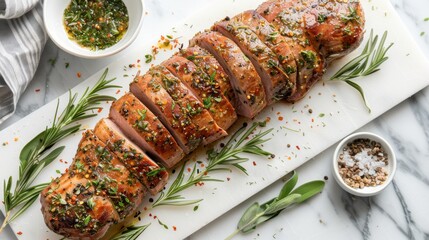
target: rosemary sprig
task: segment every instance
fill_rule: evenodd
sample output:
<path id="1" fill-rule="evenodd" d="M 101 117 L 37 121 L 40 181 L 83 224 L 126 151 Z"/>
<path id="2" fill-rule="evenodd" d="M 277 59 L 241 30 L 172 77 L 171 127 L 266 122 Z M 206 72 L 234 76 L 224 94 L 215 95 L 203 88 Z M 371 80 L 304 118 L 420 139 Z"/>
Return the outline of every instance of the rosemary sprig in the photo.
<path id="1" fill-rule="evenodd" d="M 259 225 L 279 215 L 283 210 L 292 205 L 301 203 L 317 194 L 323 190 L 325 183 L 319 180 L 306 183 L 296 188 L 295 187 L 298 180 L 298 174 L 294 171 L 292 177 L 287 181 L 285 183 L 278 196 L 260 205 L 256 202 L 249 207 L 244 213 L 239 222 L 235 231 L 224 240 L 229 240 L 239 233 L 247 233 L 252 231 Z"/>
<path id="2" fill-rule="evenodd" d="M 32 205 L 40 193 L 49 183 L 45 183 L 33 186 L 31 185 L 44 168 L 54 161 L 61 153 L 65 147 L 61 146 L 49 151 L 53 146 L 61 140 L 73 134 L 79 130 L 81 126 L 80 124 L 74 124 L 78 121 L 96 116 L 97 114 L 90 113 L 90 111 L 98 109 L 97 105 L 101 102 L 115 100 L 115 98 L 107 95 L 98 95 L 100 91 L 110 88 L 118 88 L 119 86 L 109 84 L 115 79 L 105 80 L 109 69 L 106 69 L 96 84 L 91 89 L 87 88 L 78 101 L 78 93 L 72 95 L 70 92 L 68 103 L 62 113 L 58 116 L 59 101 L 58 101 L 51 127 L 48 127 L 25 145 L 21 152 L 19 157 L 20 161 L 19 174 L 13 190 L 12 184 L 13 180 L 11 175 L 8 180 L 4 180 L 4 201 L 3 199 L 6 214 L 5 219 L 0 229 L 0 233 L 5 226 L 14 220 Z M 11 213 L 15 208 L 19 208 L 12 216 Z"/>
<path id="3" fill-rule="evenodd" d="M 166 192 L 163 191 L 158 198 L 152 205 L 153 208 L 163 205 L 180 206 L 196 204 L 203 199 L 187 200 L 179 193 L 201 182 L 213 181 L 222 182 L 222 180 L 212 178 L 209 173 L 217 171 L 228 171 L 230 170 L 229 166 L 232 166 L 247 174 L 246 169 L 240 164 L 248 161 L 248 158 L 241 157 L 240 154 L 245 153 L 261 156 L 271 156 L 272 154 L 263 150 L 260 146 L 261 144 L 266 142 L 271 139 L 264 139 L 262 138 L 272 131 L 272 129 L 258 133 L 249 140 L 245 142 L 258 126 L 263 125 L 260 123 L 254 123 L 251 127 L 247 129 L 247 126 L 243 126 L 235 133 L 232 136 L 221 150 L 216 150 L 212 149 L 208 151 L 208 165 L 204 170 L 197 174 L 196 173 L 197 166 L 195 164 L 188 178 L 185 180 L 184 172 L 186 163 L 184 164 L 175 180 Z"/>
<path id="4" fill-rule="evenodd" d="M 146 229 L 146 228 L 150 226 L 150 224 L 146 224 L 148 225 L 138 226 L 130 226 L 124 229 L 119 233 L 112 238 L 111 240 L 134 240 L 138 238 Z"/>
<path id="5" fill-rule="evenodd" d="M 347 63 L 330 78 L 330 80 L 337 80 L 346 82 L 349 85 L 357 90 L 360 94 L 369 112 L 372 112 L 366 100 L 364 92 L 360 85 L 351 79 L 354 79 L 360 77 L 367 76 L 376 72 L 380 70 L 380 65 L 389 59 L 386 55 L 387 51 L 394 45 L 391 43 L 385 48 L 385 43 L 387 36 L 387 31 L 385 31 L 377 47 L 378 35 L 373 36 L 373 30 L 371 30 L 370 36 L 361 54 Z"/>

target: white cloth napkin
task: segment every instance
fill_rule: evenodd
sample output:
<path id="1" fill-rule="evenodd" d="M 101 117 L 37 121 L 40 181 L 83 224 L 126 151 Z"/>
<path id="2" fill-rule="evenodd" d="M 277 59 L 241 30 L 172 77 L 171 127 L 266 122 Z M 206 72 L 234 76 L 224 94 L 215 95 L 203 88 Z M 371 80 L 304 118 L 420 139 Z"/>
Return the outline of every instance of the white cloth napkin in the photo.
<path id="1" fill-rule="evenodd" d="M 42 10 L 42 2 L 38 0 L 0 0 L 0 123 L 2 122 L 14 113 L 19 97 L 25 90 L 35 73 L 44 47 L 47 39 L 47 35 L 44 28 Z"/>

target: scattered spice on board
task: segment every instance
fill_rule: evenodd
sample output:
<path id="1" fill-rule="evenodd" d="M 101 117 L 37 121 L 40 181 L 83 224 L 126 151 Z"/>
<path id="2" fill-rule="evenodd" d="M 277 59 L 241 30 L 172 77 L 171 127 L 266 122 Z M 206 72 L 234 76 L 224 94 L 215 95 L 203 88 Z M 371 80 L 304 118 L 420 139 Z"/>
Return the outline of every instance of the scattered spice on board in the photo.
<path id="1" fill-rule="evenodd" d="M 388 164 L 388 156 L 381 144 L 375 141 L 371 141 L 370 139 L 356 139 L 345 146 L 342 153 L 339 154 L 338 165 L 340 175 L 347 185 L 354 188 L 372 187 L 383 184 L 387 180 L 388 174 L 385 169 Z"/>

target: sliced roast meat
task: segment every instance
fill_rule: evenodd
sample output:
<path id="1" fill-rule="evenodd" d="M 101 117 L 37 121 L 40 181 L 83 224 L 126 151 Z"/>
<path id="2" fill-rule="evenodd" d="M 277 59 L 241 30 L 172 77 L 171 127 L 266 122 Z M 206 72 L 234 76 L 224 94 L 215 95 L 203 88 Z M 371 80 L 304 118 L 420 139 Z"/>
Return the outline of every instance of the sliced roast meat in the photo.
<path id="1" fill-rule="evenodd" d="M 89 130 L 83 133 L 83 137 L 79 144 L 76 156 L 69 170 L 70 175 L 88 179 L 95 190 L 95 195 L 99 196 L 103 196 L 110 199 L 119 215 L 122 220 L 140 205 L 142 201 L 146 191 L 142 184 L 119 160 L 116 155 L 111 152 L 106 145 L 95 136 L 92 131 Z"/>
<path id="2" fill-rule="evenodd" d="M 294 55 L 286 41 L 282 35 L 280 35 L 276 28 L 271 24 L 264 18 L 254 10 L 249 10 L 237 15 L 238 16 L 233 17 L 233 20 L 242 23 L 257 35 L 261 41 L 273 51 L 277 56 L 279 63 L 283 67 L 283 71 L 287 73 L 288 77 L 288 83 L 285 89 L 285 93 L 280 94 L 285 98 L 294 94 L 296 90 L 297 67 Z"/>
<path id="3" fill-rule="evenodd" d="M 306 33 L 305 28 L 302 23 L 304 12 L 300 10 L 307 7 L 299 0 L 291 0 L 287 1 L 277 0 L 270 0 L 260 5 L 256 11 L 278 29 L 280 34 L 284 36 L 297 61 L 298 73 L 296 93 L 286 99 L 289 101 L 295 102 L 304 97 L 309 90 L 321 77 L 324 72 L 325 64 L 324 58 L 320 55 L 318 50 L 313 45 L 310 39 Z"/>
<path id="4" fill-rule="evenodd" d="M 195 96 L 190 94 L 190 89 L 182 93 L 173 91 L 175 85 L 181 82 L 164 68 L 165 73 L 171 75 L 169 79 L 157 69 L 152 69 L 143 76 L 137 76 L 134 80 L 130 87 L 131 91 L 157 116 L 175 138 L 177 142 L 187 154 L 194 150 L 203 142 L 209 140 L 213 141 L 226 133 L 216 125 L 214 121 Z M 197 120 L 203 116 L 199 113 L 204 113 L 203 117 L 209 115 L 204 122 L 194 122 L 193 117 Z M 215 127 L 221 130 L 219 132 L 211 131 L 212 135 L 207 135 L 207 129 L 211 130 Z"/>
<path id="5" fill-rule="evenodd" d="M 41 204 L 41 209 L 44 216 L 44 220 L 49 229 L 70 239 L 99 239 L 105 234 L 111 225 L 118 222 L 120 218 L 112 202 L 104 196 L 99 196 L 95 195 L 95 188 L 89 180 L 82 176 L 70 172 L 66 172 L 60 177 L 53 180 L 49 186 L 42 191 L 40 200 Z"/>
<path id="6" fill-rule="evenodd" d="M 166 184 L 169 176 L 168 172 L 153 161 L 137 146 L 126 137 L 124 135 L 120 129 L 109 119 L 101 119 L 94 128 L 94 134 L 108 147 L 110 151 L 114 153 L 130 172 L 142 182 L 152 195 L 154 195 L 161 191 Z"/>
<path id="7" fill-rule="evenodd" d="M 131 84 L 130 87 L 131 92 L 151 110 L 159 119 L 174 137 L 179 145 L 183 150 L 185 154 L 188 154 L 200 145 L 203 139 L 199 139 L 196 134 L 196 128 L 187 115 L 181 112 L 181 108 L 165 89 L 163 87 L 162 81 L 159 75 L 148 72 L 143 76 L 137 76 Z"/>
<path id="8" fill-rule="evenodd" d="M 98 239 L 103 236 L 111 225 L 123 219 L 140 205 L 146 192 L 144 187 L 108 149 L 105 144 L 94 135 L 91 130 L 84 132 L 72 164 L 68 170 L 60 177 L 51 182 L 49 186 L 42 191 L 41 198 L 42 210 L 47 226 L 55 232 L 73 239 Z"/>
<path id="9" fill-rule="evenodd" d="M 233 41 L 217 32 L 204 32 L 196 35 L 190 42 L 191 46 L 198 45 L 211 53 L 218 61 L 228 74 L 235 92 L 239 105 L 236 109 L 238 114 L 248 118 L 254 118 L 266 105 L 265 91 L 261 79 L 252 63 L 244 54 L 238 46 Z"/>
<path id="10" fill-rule="evenodd" d="M 192 61 L 180 56 L 174 56 L 162 63 L 165 67 L 185 84 L 199 99 L 203 104 L 204 108 L 208 110 L 208 111 L 220 128 L 226 130 L 236 121 L 237 117 L 234 108 L 226 97 L 222 93 L 220 88 L 216 82 L 200 68 L 196 66 Z"/>
<path id="11" fill-rule="evenodd" d="M 221 33 L 225 36 L 232 40 L 239 46 L 242 51 L 250 60 L 261 78 L 265 91 L 267 104 L 271 104 L 280 99 L 283 99 L 290 90 L 288 78 L 289 77 L 286 71 L 280 63 L 276 55 L 264 42 L 259 39 L 258 35 L 254 32 L 237 18 L 233 19 L 227 18 L 224 21 L 218 22 L 212 27 L 212 29 Z"/>
<path id="12" fill-rule="evenodd" d="M 152 113 L 144 104 L 131 93 L 128 93 L 113 103 L 110 110 L 110 117 L 122 131 L 142 149 L 143 149 L 156 159 L 160 161 L 166 167 L 170 168 L 177 164 L 185 155 L 183 151 L 179 146 L 174 138 L 162 123 L 159 118 Z"/>
<path id="13" fill-rule="evenodd" d="M 185 85 L 166 68 L 163 66 L 156 66 L 150 70 L 154 75 L 158 75 L 161 79 L 164 88 L 177 103 L 179 105 L 181 112 L 185 114 L 196 128 L 196 137 L 202 140 L 203 145 L 209 144 L 227 135 L 226 131 L 220 128 L 208 111 L 207 111 L 199 100 L 187 86 Z"/>
<path id="14" fill-rule="evenodd" d="M 323 5 L 316 0 L 311 0 L 310 3 L 311 7 L 305 8 L 304 21 L 306 31 L 310 37 L 319 47 L 320 52 L 330 61 L 345 55 L 357 48 L 360 44 L 363 38 L 365 20 L 363 10 L 360 1 L 349 1 L 327 0 L 323 2 Z"/>
<path id="15" fill-rule="evenodd" d="M 215 58 L 210 53 L 203 49 L 198 46 L 190 47 L 185 49 L 181 49 L 178 54 L 186 58 L 191 61 L 197 66 L 205 71 L 209 75 L 210 79 L 216 83 L 219 87 L 223 95 L 232 103 L 234 107 L 237 107 L 235 95 L 229 77 L 226 73 L 223 68 Z"/>

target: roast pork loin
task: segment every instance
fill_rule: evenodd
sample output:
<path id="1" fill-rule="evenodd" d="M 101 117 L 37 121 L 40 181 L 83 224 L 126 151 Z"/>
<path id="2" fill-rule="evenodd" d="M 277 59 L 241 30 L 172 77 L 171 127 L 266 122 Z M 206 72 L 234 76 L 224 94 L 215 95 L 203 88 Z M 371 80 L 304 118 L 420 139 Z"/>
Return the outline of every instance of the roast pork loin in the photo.
<path id="1" fill-rule="evenodd" d="M 226 130 L 237 120 L 237 116 L 234 108 L 227 98 L 222 93 L 220 88 L 216 82 L 200 68 L 196 66 L 193 62 L 183 57 L 178 56 L 174 56 L 162 63 L 169 71 L 178 78 L 197 96 L 204 107 L 209 113 L 220 128 Z"/>
<path id="2" fill-rule="evenodd" d="M 165 167 L 170 168 L 177 164 L 184 156 L 184 152 L 179 146 L 174 138 L 161 122 L 152 112 L 131 93 L 128 93 L 113 103 L 111 107 L 109 116 L 124 133 L 127 136 L 137 145 L 146 152 L 162 163 Z"/>
<path id="3" fill-rule="evenodd" d="M 154 195 L 161 191 L 167 182 L 169 176 L 168 172 L 153 161 L 137 146 L 127 138 L 121 130 L 109 119 L 101 119 L 94 128 L 94 133 L 101 141 L 105 143 L 109 150 L 113 152 L 132 174 L 138 178 L 144 185 L 152 195 Z"/>
<path id="4" fill-rule="evenodd" d="M 263 87 L 261 79 L 252 63 L 244 54 L 241 50 L 233 41 L 217 32 L 203 32 L 195 36 L 190 42 L 191 46 L 197 45 L 207 50 L 216 58 L 223 68 L 229 75 L 237 100 L 239 104 L 236 109 L 238 114 L 248 118 L 253 118 L 267 105 L 265 91 Z"/>

